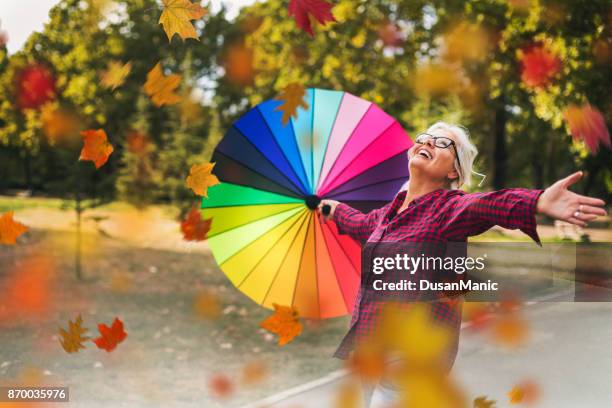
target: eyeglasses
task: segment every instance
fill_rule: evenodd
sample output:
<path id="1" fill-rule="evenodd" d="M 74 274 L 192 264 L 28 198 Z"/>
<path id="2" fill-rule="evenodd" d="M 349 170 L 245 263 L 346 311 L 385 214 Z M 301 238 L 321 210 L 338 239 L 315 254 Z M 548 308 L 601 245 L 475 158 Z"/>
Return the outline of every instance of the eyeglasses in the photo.
<path id="1" fill-rule="evenodd" d="M 461 166 L 459 159 L 456 144 L 453 140 L 447 137 L 437 136 L 432 135 L 427 133 L 419 133 L 415 139 L 415 142 L 419 144 L 425 144 L 429 140 L 433 140 L 435 147 L 440 148 L 448 148 L 452 146 L 455 152 L 457 163 L 460 170 Z"/>

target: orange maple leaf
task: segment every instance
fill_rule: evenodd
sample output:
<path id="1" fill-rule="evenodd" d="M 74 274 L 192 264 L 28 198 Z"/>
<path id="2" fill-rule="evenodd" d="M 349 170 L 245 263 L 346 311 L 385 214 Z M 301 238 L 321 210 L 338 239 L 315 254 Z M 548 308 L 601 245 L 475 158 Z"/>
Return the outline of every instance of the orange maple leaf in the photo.
<path id="1" fill-rule="evenodd" d="M 275 313 L 260 323 L 260 327 L 278 335 L 279 337 L 277 345 L 282 346 L 292 341 L 297 336 L 301 334 L 302 330 L 302 325 L 299 320 L 299 315 L 297 310 L 295 307 L 287 306 L 283 306 L 273 303 L 275 309 Z"/>
<path id="2" fill-rule="evenodd" d="M 314 36 L 311 23 L 311 17 L 315 19 L 322 25 L 324 25 L 328 22 L 334 22 L 336 21 L 331 10 L 333 8 L 333 4 L 323 0 L 290 0 L 288 8 L 288 14 L 294 17 L 297 25 L 311 36 Z"/>
<path id="3" fill-rule="evenodd" d="M 64 350 L 68 353 L 74 353 L 86 347 L 82 343 L 90 338 L 83 335 L 89 330 L 81 326 L 83 322 L 80 313 L 74 322 L 69 320 L 68 325 L 68 330 L 62 329 L 64 328 L 59 328 L 59 333 L 61 337 L 60 342 Z"/>
<path id="4" fill-rule="evenodd" d="M 534 381 L 528 380 L 514 386 L 510 392 L 508 392 L 508 396 L 511 404 L 532 404 L 536 402 L 539 398 L 540 394 L 539 386 Z"/>
<path id="5" fill-rule="evenodd" d="M 79 160 L 88 160 L 93 161 L 96 168 L 99 168 L 106 163 L 113 150 L 113 146 L 108 142 L 107 135 L 103 129 L 91 129 L 82 131 L 81 134 L 83 138 L 84 144 L 80 155 Z"/>
<path id="6" fill-rule="evenodd" d="M 188 0 L 162 0 L 164 9 L 157 24 L 161 24 L 170 42 L 174 34 L 178 34 L 183 41 L 188 38 L 198 39 L 197 33 L 191 22 L 204 16 L 206 10 L 197 3 L 192 3 Z"/>
<path id="7" fill-rule="evenodd" d="M 581 106 L 569 105 L 563 112 L 563 117 L 567 124 L 572 136 L 575 141 L 583 139 L 589 151 L 595 154 L 598 152 L 600 143 L 609 149 L 612 148 L 610 136 L 604 117 L 600 111 L 587 103 Z"/>
<path id="8" fill-rule="evenodd" d="M 151 99 L 154 104 L 159 107 L 165 104 L 175 104 L 181 102 L 181 96 L 174 92 L 181 82 L 181 75 L 175 74 L 164 76 L 162 70 L 161 65 L 159 62 L 155 67 L 148 72 L 146 82 L 144 85 L 144 89 L 146 93 Z"/>
<path id="9" fill-rule="evenodd" d="M 517 347 L 525 343 L 529 335 L 529 329 L 525 320 L 515 313 L 509 314 L 498 317 L 492 328 L 492 332 L 494 339 L 498 344 L 509 347 Z"/>
<path id="10" fill-rule="evenodd" d="M 196 194 L 208 198 L 207 191 L 209 187 L 219 184 L 218 178 L 212 173 L 215 163 L 205 163 L 201 164 L 198 164 L 191 167 L 189 176 L 186 179 L 186 185 Z"/>
<path id="11" fill-rule="evenodd" d="M 101 336 L 92 341 L 100 348 L 110 352 L 121 342 L 127 337 L 127 333 L 124 330 L 123 326 L 123 322 L 119 319 L 115 318 L 113 322 L 111 327 L 109 327 L 103 323 L 97 325 L 100 332 Z"/>
<path id="12" fill-rule="evenodd" d="M 304 99 L 306 92 L 303 85 L 299 83 L 292 83 L 284 88 L 283 92 L 274 99 L 283 101 L 284 103 L 278 106 L 275 111 L 283 111 L 283 124 L 286 125 L 291 117 L 293 116 L 297 117 L 297 111 L 299 107 L 307 109 L 309 105 Z"/>
<path id="13" fill-rule="evenodd" d="M 181 223 L 181 230 L 183 234 L 183 238 L 188 241 L 202 241 L 207 238 L 207 234 L 211 227 L 212 218 L 202 220 L 200 212 L 196 206 L 193 206 L 185 218 Z"/>
<path id="14" fill-rule="evenodd" d="M 209 290 L 204 290 L 199 293 L 196 296 L 193 303 L 193 308 L 194 314 L 198 317 L 206 319 L 214 319 L 218 318 L 221 312 L 221 303 L 218 297 L 215 293 Z"/>
<path id="15" fill-rule="evenodd" d="M 251 385 L 259 383 L 265 379 L 269 372 L 269 368 L 265 362 L 259 359 L 246 362 L 242 368 L 242 374 L 241 379 L 243 383 L 247 385 Z"/>
<path id="16" fill-rule="evenodd" d="M 486 396 L 480 396 L 476 398 L 475 398 L 473 402 L 473 408 L 495 408 L 496 402 L 495 400 L 488 400 Z"/>
<path id="17" fill-rule="evenodd" d="M 114 90 L 125 82 L 125 80 L 131 71 L 132 66 L 130 62 L 123 64 L 117 61 L 110 61 L 105 72 L 101 76 L 101 84 L 105 87 Z"/>
<path id="18" fill-rule="evenodd" d="M 14 211 L 10 211 L 5 213 L 0 216 L 0 243 L 8 245 L 15 245 L 17 237 L 28 231 L 28 227 L 18 222 L 13 219 Z"/>

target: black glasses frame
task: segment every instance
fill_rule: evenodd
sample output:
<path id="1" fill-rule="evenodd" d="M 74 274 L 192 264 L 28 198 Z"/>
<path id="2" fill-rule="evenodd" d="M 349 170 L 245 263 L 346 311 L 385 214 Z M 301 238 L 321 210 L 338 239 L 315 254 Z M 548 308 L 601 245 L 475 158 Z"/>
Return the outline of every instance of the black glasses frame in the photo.
<path id="1" fill-rule="evenodd" d="M 455 152 L 455 157 L 456 155 L 457 163 L 460 170 L 461 166 L 456 145 L 456 143 L 451 139 L 447 137 L 439 136 L 435 136 L 425 132 L 418 134 L 415 138 L 415 143 L 421 144 L 425 144 L 425 141 L 420 141 L 418 140 L 420 136 L 428 136 L 428 140 L 433 139 L 435 147 L 442 148 L 447 148 L 450 146 L 452 146 Z M 447 146 L 438 144 L 437 140 L 443 140 L 448 142 Z"/>

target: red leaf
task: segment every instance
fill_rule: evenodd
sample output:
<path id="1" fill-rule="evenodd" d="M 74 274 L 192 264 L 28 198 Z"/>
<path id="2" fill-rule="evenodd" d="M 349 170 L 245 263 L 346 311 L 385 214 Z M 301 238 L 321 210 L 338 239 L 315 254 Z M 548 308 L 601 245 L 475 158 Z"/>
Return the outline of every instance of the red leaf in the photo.
<path id="1" fill-rule="evenodd" d="M 227 375 L 223 374 L 216 374 L 209 379 L 208 387 L 212 395 L 218 398 L 225 398 L 230 396 L 234 391 L 234 385 L 231 379 Z"/>
<path id="2" fill-rule="evenodd" d="M 574 140 L 578 140 L 582 139 L 585 143 L 590 151 L 594 154 L 598 152 L 600 143 L 610 149 L 612 147 L 609 133 L 603 116 L 599 110 L 587 103 L 580 107 L 573 105 L 568 106 L 563 112 L 563 116 L 570 130 L 570 132 Z"/>
<path id="3" fill-rule="evenodd" d="M 207 238 L 207 234 L 211 227 L 212 218 L 202 220 L 200 212 L 195 205 L 188 213 L 186 218 L 181 223 L 181 230 L 183 234 L 183 238 L 188 241 L 202 241 Z"/>
<path id="4" fill-rule="evenodd" d="M 555 75 L 561 70 L 561 60 L 544 46 L 539 44 L 526 47 L 522 50 L 520 60 L 522 68 L 521 78 L 526 85 L 533 88 L 540 88 L 544 87 L 550 83 Z"/>
<path id="5" fill-rule="evenodd" d="M 336 21 L 331 11 L 333 4 L 327 2 L 323 0 L 291 0 L 288 7 L 288 11 L 289 15 L 294 17 L 298 26 L 312 36 L 314 36 L 311 24 L 310 16 L 314 17 L 320 24 L 325 25 L 326 22 Z"/>
<path id="6" fill-rule="evenodd" d="M 100 348 L 105 350 L 109 352 L 116 348 L 117 344 L 123 341 L 127 336 L 127 334 L 124 330 L 123 326 L 123 322 L 116 317 L 113 322 L 111 327 L 109 327 L 103 323 L 97 325 L 100 332 L 101 336 L 93 340 L 96 345 Z"/>
<path id="7" fill-rule="evenodd" d="M 35 64 L 22 69 L 16 76 L 16 89 L 18 106 L 22 109 L 34 109 L 55 98 L 55 80 L 50 70 L 40 64 Z"/>

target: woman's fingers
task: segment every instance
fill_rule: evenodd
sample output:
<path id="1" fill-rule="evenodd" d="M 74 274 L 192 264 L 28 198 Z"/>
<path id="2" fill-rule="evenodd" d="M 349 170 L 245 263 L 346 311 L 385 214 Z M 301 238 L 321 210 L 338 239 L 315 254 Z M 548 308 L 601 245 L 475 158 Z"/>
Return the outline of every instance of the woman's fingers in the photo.
<path id="1" fill-rule="evenodd" d="M 565 178 L 560 180 L 562 183 L 563 187 L 567 188 L 573 184 L 574 184 L 580 180 L 583 174 L 581 170 L 570 175 Z"/>
<path id="2" fill-rule="evenodd" d="M 599 216 L 598 215 L 592 214 L 588 214 L 581 212 L 577 212 L 573 214 L 573 217 L 579 219 L 583 221 L 590 221 L 595 219 Z"/>
<path id="3" fill-rule="evenodd" d="M 568 221 L 569 223 L 583 227 L 586 227 L 586 222 L 580 220 L 574 217 L 571 217 L 567 219 L 567 223 Z"/>
<path id="4" fill-rule="evenodd" d="M 580 195 L 578 195 L 578 200 L 580 204 L 585 204 L 587 205 L 601 207 L 605 206 L 605 202 L 603 200 L 596 198 Z"/>
<path id="5" fill-rule="evenodd" d="M 579 211 L 586 214 L 593 214 L 601 216 L 605 216 L 607 213 L 605 209 L 604 208 L 588 205 L 581 204 L 579 207 Z"/>

